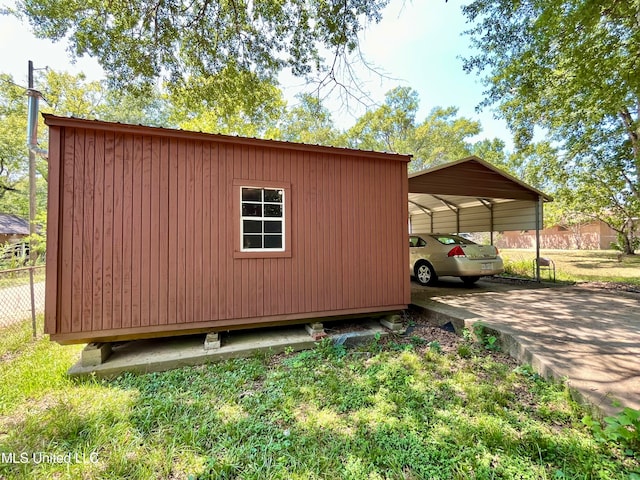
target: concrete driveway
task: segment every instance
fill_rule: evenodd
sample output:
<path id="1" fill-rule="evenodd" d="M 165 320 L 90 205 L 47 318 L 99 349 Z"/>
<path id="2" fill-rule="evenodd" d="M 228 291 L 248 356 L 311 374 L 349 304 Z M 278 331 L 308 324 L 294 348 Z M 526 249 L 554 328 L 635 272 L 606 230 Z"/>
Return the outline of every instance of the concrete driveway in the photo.
<path id="1" fill-rule="evenodd" d="M 531 283 L 517 285 L 495 281 L 481 281 L 472 288 L 467 288 L 457 279 L 444 279 L 435 287 L 422 287 L 412 281 L 412 302 L 425 308 L 432 319 L 441 324 L 451 320 L 470 327 L 476 320 L 501 333 L 505 350 L 523 362 L 531 363 L 540 373 L 566 379 L 570 387 L 582 397 L 607 414 L 617 413 L 624 405 L 640 410 L 640 294 L 614 292 L 577 286 L 553 287 Z M 614 401 L 619 402 L 621 406 L 614 406 Z"/>

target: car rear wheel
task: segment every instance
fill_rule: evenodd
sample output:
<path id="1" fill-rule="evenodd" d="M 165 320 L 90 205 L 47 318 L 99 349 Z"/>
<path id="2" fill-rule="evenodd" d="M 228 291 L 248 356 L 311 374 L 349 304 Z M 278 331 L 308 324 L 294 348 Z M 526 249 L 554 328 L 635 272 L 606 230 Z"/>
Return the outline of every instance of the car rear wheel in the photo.
<path id="1" fill-rule="evenodd" d="M 480 278 L 481 277 L 475 276 L 471 276 L 467 277 L 460 277 L 464 284 L 468 286 L 475 284 Z"/>
<path id="2" fill-rule="evenodd" d="M 415 270 L 415 276 L 419 284 L 424 285 L 424 286 L 431 285 L 437 281 L 437 276 L 434 269 L 429 263 L 425 262 L 421 262 L 416 265 Z"/>

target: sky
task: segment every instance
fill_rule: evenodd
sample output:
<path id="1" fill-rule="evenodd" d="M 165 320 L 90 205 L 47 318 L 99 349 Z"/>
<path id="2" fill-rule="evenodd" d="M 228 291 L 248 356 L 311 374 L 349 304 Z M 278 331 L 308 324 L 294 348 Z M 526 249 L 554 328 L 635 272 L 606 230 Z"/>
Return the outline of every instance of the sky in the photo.
<path id="1" fill-rule="evenodd" d="M 462 0 L 393 0 L 383 13 L 383 20 L 378 24 L 370 25 L 361 37 L 361 50 L 368 63 L 385 76 L 373 74 L 362 66 L 356 66 L 357 76 L 363 88 L 370 92 L 371 102 L 383 103 L 386 92 L 397 86 L 408 86 L 419 92 L 420 108 L 416 119 L 421 122 L 433 107 L 459 107 L 459 115 L 482 122 L 483 131 L 477 138 L 499 138 L 506 142 L 509 149 L 512 144 L 511 137 L 503 121 L 494 119 L 491 111 L 476 112 L 476 107 L 483 99 L 483 88 L 479 76 L 463 73 L 461 57 L 469 55 L 469 39 L 461 33 L 468 28 L 461 12 Z M 36 39 L 30 32 L 29 26 L 12 17 L 0 15 L 0 72 L 12 74 L 17 83 L 27 85 L 27 62 L 32 59 L 35 68 L 48 67 L 57 71 L 84 72 L 90 81 L 100 79 L 103 73 L 97 62 L 89 58 L 80 58 L 72 65 L 64 43 Z M 334 114 L 334 119 L 340 128 L 348 128 L 364 110 L 351 100 L 346 110 L 344 95 L 332 95 L 324 103 Z M 295 94 L 314 89 L 283 74 L 281 84 L 285 96 L 291 104 L 295 103 Z M 0 0 L 0 8 L 13 4 L 11 0 Z"/>

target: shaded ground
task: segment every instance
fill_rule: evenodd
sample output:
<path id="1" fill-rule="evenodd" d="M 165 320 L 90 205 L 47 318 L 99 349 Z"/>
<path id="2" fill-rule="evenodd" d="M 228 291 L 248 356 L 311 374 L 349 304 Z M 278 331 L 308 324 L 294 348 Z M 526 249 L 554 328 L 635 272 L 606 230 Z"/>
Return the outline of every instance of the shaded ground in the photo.
<path id="1" fill-rule="evenodd" d="M 595 288 L 606 291 L 611 292 L 619 292 L 634 293 L 640 294 L 640 286 L 629 284 L 624 283 L 604 282 L 585 282 L 578 285 L 579 287 L 588 288 Z"/>
<path id="2" fill-rule="evenodd" d="M 447 306 L 453 314 L 465 319 L 469 323 L 480 321 L 507 334 L 516 340 L 522 349 L 532 354 L 556 376 L 567 378 L 569 385 L 607 413 L 620 410 L 612 404 L 616 400 L 625 405 L 640 410 L 640 295 L 629 291 L 622 292 L 618 289 L 596 288 L 592 285 L 554 287 L 524 282 L 515 283 L 484 281 L 469 289 L 456 279 L 442 281 L 434 288 L 412 284 L 412 302 L 428 307 Z"/>

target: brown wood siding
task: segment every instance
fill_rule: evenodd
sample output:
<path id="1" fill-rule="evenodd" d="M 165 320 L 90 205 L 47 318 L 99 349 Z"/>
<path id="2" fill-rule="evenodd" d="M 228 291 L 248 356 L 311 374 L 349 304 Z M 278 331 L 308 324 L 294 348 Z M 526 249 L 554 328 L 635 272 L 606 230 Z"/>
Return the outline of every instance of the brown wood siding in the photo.
<path id="1" fill-rule="evenodd" d="M 405 307 L 409 301 L 408 250 L 405 245 L 407 214 L 407 157 L 315 148 L 304 150 L 293 144 L 253 140 L 245 142 L 212 135 L 191 136 L 165 131 L 108 124 L 75 120 L 66 126 L 63 119 L 50 118 L 49 224 L 46 328 L 55 340 L 67 343 L 193 331 L 275 323 L 315 317 L 391 310 Z M 285 186 L 286 256 L 265 254 L 258 258 L 243 258 L 233 232 L 238 226 L 239 195 L 234 194 L 245 181 L 249 184 Z"/>
<path id="2" fill-rule="evenodd" d="M 56 162 L 49 162 L 48 181 L 47 214 L 47 236 L 46 265 L 45 312 L 45 331 L 50 332 L 58 331 L 57 321 L 61 320 L 57 313 L 57 308 L 59 300 L 57 296 L 62 263 L 59 253 L 61 249 L 59 241 L 60 232 L 59 227 L 61 216 L 60 208 L 61 204 L 61 176 L 60 172 L 61 154 L 64 150 L 59 128 L 50 128 L 49 148 L 51 152 L 55 152 Z"/>

